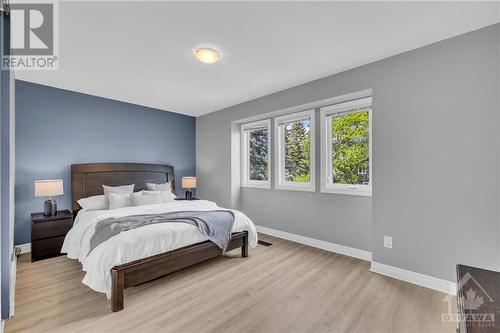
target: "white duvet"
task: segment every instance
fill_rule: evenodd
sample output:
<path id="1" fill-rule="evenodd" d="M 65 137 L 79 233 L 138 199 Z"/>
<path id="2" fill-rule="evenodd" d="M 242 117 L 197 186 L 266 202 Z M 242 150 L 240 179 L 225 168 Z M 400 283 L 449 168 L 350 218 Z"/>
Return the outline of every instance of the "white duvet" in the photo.
<path id="1" fill-rule="evenodd" d="M 110 271 L 112 267 L 129 262 L 207 240 L 194 226 L 184 223 L 164 223 L 154 224 L 123 232 L 100 244 L 89 255 L 90 242 L 95 230 L 96 223 L 107 218 L 142 214 L 163 213 L 178 211 L 190 211 L 222 209 L 213 202 L 204 200 L 194 201 L 176 201 L 158 204 L 130 207 L 108 210 L 79 211 L 72 228 L 66 236 L 61 252 L 66 253 L 69 258 L 78 259 L 81 263 L 86 274 L 82 282 L 96 291 L 106 293 L 109 300 L 111 293 L 111 276 Z M 231 210 L 234 214 L 235 218 L 232 231 L 236 232 L 248 230 L 249 236 L 249 246 L 254 248 L 257 244 L 257 233 L 254 225 L 248 217 L 239 211 Z"/>

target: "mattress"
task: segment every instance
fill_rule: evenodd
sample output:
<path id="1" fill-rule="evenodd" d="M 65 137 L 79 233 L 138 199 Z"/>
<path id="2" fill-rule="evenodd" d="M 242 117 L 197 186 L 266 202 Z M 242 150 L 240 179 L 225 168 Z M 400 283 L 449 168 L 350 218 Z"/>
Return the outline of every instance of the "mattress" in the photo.
<path id="1" fill-rule="evenodd" d="M 90 240 L 94 233 L 96 224 L 100 221 L 108 218 L 144 214 L 153 214 L 180 211 L 205 211 L 222 209 L 213 202 L 205 200 L 195 200 L 193 201 L 175 201 L 158 204 L 130 207 L 108 210 L 96 210 L 90 211 L 80 210 L 74 221 L 74 225 L 65 238 L 61 252 L 67 254 L 68 258 L 79 260 L 86 274 L 81 282 L 98 292 L 106 293 L 108 300 L 111 296 L 111 275 L 110 271 L 112 267 L 208 240 L 198 231 L 197 227 L 184 223 L 163 223 L 150 225 L 120 233 L 99 245 L 89 254 Z M 235 217 L 232 232 L 248 231 L 249 237 L 249 247 L 254 248 L 257 244 L 257 234 L 254 223 L 242 212 L 235 210 L 231 210 Z"/>

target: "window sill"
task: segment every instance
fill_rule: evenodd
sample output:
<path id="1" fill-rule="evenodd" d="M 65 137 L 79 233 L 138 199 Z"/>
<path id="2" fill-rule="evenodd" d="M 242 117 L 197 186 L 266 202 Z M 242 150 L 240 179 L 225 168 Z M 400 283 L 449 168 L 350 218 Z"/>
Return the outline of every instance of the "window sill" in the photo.
<path id="1" fill-rule="evenodd" d="M 287 190 L 298 191 L 315 192 L 316 190 L 315 186 L 307 185 L 300 185 L 282 184 L 276 184 L 275 187 L 276 190 Z"/>
<path id="2" fill-rule="evenodd" d="M 322 186 L 320 193 L 336 194 L 345 195 L 360 196 L 371 197 L 372 195 L 372 190 L 370 189 L 357 189 L 337 188 L 331 188 Z"/>
<path id="3" fill-rule="evenodd" d="M 262 183 L 242 183 L 241 186 L 243 188 L 254 188 L 267 189 L 271 189 L 271 185 L 270 182 L 264 182 Z"/>

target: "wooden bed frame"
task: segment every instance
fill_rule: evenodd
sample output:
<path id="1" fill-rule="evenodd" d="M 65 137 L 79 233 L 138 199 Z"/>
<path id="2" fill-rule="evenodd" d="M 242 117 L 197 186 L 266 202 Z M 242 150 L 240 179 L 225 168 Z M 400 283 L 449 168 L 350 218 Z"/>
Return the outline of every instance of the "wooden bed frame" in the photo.
<path id="1" fill-rule="evenodd" d="M 79 199 L 90 196 L 103 194 L 102 185 L 115 186 L 135 184 L 135 191 L 147 189 L 146 182 L 163 183 L 171 181 L 173 191 L 175 194 L 175 184 L 174 167 L 169 165 L 142 164 L 136 163 L 92 163 L 90 164 L 76 164 L 71 166 L 72 209 L 75 216 L 81 208 L 77 202 Z M 112 281 L 112 287 L 111 308 L 113 312 L 119 311 L 124 308 L 124 289 L 138 285 L 158 278 L 179 270 L 221 255 L 223 251 L 210 241 L 206 241 L 142 259 L 116 266 L 111 269 Z M 248 257 L 248 231 L 233 233 L 227 252 L 240 247 L 242 257 Z"/>

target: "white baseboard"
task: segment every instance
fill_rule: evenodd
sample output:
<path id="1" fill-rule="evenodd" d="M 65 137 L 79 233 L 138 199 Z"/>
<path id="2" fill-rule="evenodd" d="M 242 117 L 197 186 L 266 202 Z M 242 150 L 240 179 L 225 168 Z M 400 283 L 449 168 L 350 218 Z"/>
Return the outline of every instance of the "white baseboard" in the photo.
<path id="1" fill-rule="evenodd" d="M 20 254 L 29 253 L 31 252 L 31 243 L 26 243 L 24 244 L 16 245 L 15 248 L 19 248 L 21 252 L 20 253 Z"/>
<path id="2" fill-rule="evenodd" d="M 376 273 L 424 287 L 442 292 L 447 294 L 456 295 L 457 286 L 455 282 L 450 281 L 403 269 L 375 262 L 371 262 L 371 266 L 370 271 Z M 257 231 L 261 233 L 285 239 L 310 246 L 356 258 L 367 261 L 372 261 L 372 252 L 320 240 L 260 226 L 256 226 Z"/>
<path id="3" fill-rule="evenodd" d="M 369 251 L 354 248 L 312 238 L 290 233 L 269 228 L 260 226 L 256 226 L 257 231 L 261 233 L 289 240 L 295 242 L 329 251 L 356 258 L 367 261 L 372 261 L 372 253 Z"/>
<path id="4" fill-rule="evenodd" d="M 17 256 L 13 254 L 10 267 L 10 274 L 11 278 L 10 285 L 10 301 L 9 318 L 13 317 L 15 313 L 15 294 L 16 288 L 17 266 Z"/>
<path id="5" fill-rule="evenodd" d="M 439 291 L 447 294 L 456 295 L 457 291 L 457 284 L 454 282 L 434 277 L 411 271 L 375 262 L 372 261 L 370 271 L 414 284 Z"/>
<path id="6" fill-rule="evenodd" d="M 370 271 L 421 286 L 449 294 L 456 295 L 457 286 L 455 282 L 450 281 L 434 277 L 388 265 L 376 262 L 371 262 L 371 266 Z M 306 245 L 352 257 L 367 261 L 372 261 L 372 252 L 354 248 L 338 244 L 290 233 L 260 226 L 256 226 L 257 231 L 261 233 L 285 239 Z M 20 249 L 22 254 L 31 252 L 31 243 L 28 243 L 15 246 Z"/>

